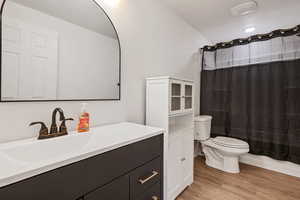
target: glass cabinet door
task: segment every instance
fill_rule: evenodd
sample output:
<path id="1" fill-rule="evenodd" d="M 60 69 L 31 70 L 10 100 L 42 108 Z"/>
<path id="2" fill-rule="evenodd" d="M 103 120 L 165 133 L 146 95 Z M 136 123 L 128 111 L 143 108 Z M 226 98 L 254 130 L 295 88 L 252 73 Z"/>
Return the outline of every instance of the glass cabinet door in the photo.
<path id="1" fill-rule="evenodd" d="M 175 81 L 175 80 L 171 82 L 171 86 L 170 108 L 170 114 L 173 115 L 179 114 L 187 112 L 191 112 L 193 109 L 193 84 L 183 81 Z"/>
<path id="2" fill-rule="evenodd" d="M 193 108 L 193 85 L 189 84 L 185 84 L 184 87 L 184 110 L 192 110 Z"/>
<path id="3" fill-rule="evenodd" d="M 182 84 L 178 82 L 172 82 L 171 85 L 171 112 L 173 113 L 180 112 L 182 108 Z"/>

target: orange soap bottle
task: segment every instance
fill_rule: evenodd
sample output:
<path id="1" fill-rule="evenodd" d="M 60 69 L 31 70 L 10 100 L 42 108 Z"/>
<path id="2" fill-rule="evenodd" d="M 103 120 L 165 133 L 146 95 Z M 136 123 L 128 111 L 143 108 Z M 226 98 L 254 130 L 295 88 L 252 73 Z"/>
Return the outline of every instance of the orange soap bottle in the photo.
<path id="1" fill-rule="evenodd" d="M 87 103 L 82 103 L 81 112 L 80 117 L 79 115 L 79 120 L 77 128 L 78 133 L 87 132 L 89 132 L 89 126 L 90 116 L 86 109 Z"/>

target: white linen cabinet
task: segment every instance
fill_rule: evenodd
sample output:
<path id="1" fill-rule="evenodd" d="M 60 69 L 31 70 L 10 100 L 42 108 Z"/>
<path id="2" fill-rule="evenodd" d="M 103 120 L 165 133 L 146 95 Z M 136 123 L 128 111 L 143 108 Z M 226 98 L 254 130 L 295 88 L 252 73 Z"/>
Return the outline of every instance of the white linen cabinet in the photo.
<path id="1" fill-rule="evenodd" d="M 194 162 L 193 158 L 194 152 L 194 139 L 193 130 L 194 108 L 194 85 L 192 81 L 168 77 L 155 77 L 146 79 L 146 125 L 164 128 L 166 131 L 165 138 L 166 144 L 164 155 L 166 155 L 165 162 L 165 175 L 164 196 L 166 200 L 174 200 L 185 188 L 193 183 L 193 168 Z"/>

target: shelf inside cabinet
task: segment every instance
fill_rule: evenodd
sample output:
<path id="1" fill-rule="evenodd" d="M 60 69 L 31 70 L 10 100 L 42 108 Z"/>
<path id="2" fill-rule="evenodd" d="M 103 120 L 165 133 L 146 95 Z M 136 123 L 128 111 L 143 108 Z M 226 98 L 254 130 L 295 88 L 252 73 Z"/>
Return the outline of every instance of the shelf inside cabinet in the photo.
<path id="1" fill-rule="evenodd" d="M 192 97 L 185 97 L 184 108 L 185 109 L 192 109 L 193 100 Z"/>
<path id="2" fill-rule="evenodd" d="M 191 85 L 185 85 L 185 96 L 192 96 L 193 94 L 193 86 Z"/>
<path id="3" fill-rule="evenodd" d="M 181 116 L 189 115 L 193 114 L 193 111 L 185 111 L 187 112 L 183 112 L 175 114 L 169 114 L 169 118 Z"/>
<path id="4" fill-rule="evenodd" d="M 171 104 L 171 111 L 177 111 L 181 109 L 181 97 L 172 97 Z"/>
<path id="5" fill-rule="evenodd" d="M 171 90 L 171 96 L 181 96 L 181 84 L 177 83 L 172 83 Z"/>

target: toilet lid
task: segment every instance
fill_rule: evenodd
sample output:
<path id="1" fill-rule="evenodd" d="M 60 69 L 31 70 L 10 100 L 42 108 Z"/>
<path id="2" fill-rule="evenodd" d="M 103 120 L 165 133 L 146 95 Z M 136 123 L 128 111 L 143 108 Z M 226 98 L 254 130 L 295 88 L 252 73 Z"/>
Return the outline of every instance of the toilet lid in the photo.
<path id="1" fill-rule="evenodd" d="M 249 148 L 249 146 L 247 142 L 237 139 L 228 137 L 217 137 L 212 140 L 215 144 L 227 147 L 243 149 L 245 149 Z"/>

